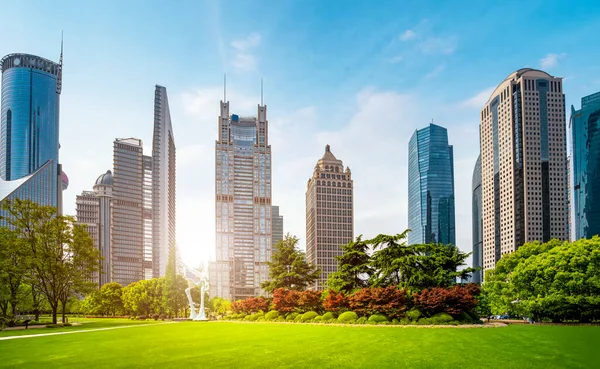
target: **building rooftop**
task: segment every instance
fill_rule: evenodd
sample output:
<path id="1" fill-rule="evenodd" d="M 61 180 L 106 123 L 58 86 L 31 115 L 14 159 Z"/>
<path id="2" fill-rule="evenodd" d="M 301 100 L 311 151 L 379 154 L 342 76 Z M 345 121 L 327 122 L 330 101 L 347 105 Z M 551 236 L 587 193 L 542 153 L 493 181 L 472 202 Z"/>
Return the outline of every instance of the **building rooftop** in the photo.
<path id="1" fill-rule="evenodd" d="M 109 169 L 107 172 L 103 174 L 98 177 L 95 183 L 95 185 L 99 185 L 112 186 L 113 184 L 113 175 L 111 171 Z"/>

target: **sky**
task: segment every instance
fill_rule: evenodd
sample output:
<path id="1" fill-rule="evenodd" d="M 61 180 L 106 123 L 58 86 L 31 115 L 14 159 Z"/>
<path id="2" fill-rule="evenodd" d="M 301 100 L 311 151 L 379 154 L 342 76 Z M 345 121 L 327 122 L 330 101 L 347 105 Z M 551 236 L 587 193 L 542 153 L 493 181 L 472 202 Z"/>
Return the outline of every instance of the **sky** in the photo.
<path id="1" fill-rule="evenodd" d="M 3 3 L 1 55 L 24 51 L 58 61 L 61 34 L 64 30 L 64 64 L 60 119 L 60 160 L 71 182 L 64 194 L 64 212 L 75 215 L 75 195 L 91 189 L 97 177 L 112 167 L 112 150 L 114 138 L 135 137 L 143 139 L 145 155 L 151 155 L 154 85 L 166 86 L 177 150 L 177 243 L 185 263 L 196 264 L 214 257 L 214 169 L 219 103 L 223 98 L 223 75 L 227 73 L 227 96 L 233 114 L 254 115 L 260 102 L 260 79 L 264 78 L 264 93 L 272 152 L 273 200 L 284 217 L 284 232 L 299 236 L 301 248 L 305 246 L 305 186 L 327 143 L 338 159 L 351 168 L 354 181 L 355 234 L 370 238 L 380 233 L 395 234 L 407 229 L 407 154 L 410 135 L 432 122 L 448 129 L 449 143 L 454 146 L 457 246 L 471 252 L 471 184 L 473 169 L 479 150 L 479 113 L 494 88 L 515 70 L 525 67 L 542 69 L 555 76 L 563 77 L 567 106 L 580 107 L 580 97 L 600 91 L 600 50 L 596 36 L 600 27 L 600 2 L 539 0 L 523 1 L 341 1 L 337 0 L 203 1 L 32 1 Z"/>

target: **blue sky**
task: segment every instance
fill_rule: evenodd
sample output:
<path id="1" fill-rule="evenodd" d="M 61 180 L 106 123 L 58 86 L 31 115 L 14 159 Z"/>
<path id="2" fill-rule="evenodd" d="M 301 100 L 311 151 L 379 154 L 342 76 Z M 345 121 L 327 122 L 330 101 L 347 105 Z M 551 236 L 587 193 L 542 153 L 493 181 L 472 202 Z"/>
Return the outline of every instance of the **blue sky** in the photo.
<path id="1" fill-rule="evenodd" d="M 91 188 L 96 177 L 112 167 L 112 143 L 115 137 L 137 137 L 143 139 L 149 155 L 151 145 L 154 84 L 167 86 L 178 154 L 178 243 L 185 260 L 191 264 L 210 257 L 214 247 L 214 141 L 217 135 L 218 102 L 222 97 L 223 73 L 227 73 L 228 98 L 234 113 L 253 114 L 260 99 L 260 77 L 264 82 L 273 157 L 273 202 L 281 206 L 286 231 L 298 235 L 304 245 L 304 194 L 307 179 L 328 142 L 334 154 L 351 168 L 355 182 L 355 234 L 398 233 L 407 227 L 407 145 L 411 134 L 431 121 L 448 128 L 450 144 L 454 145 L 457 212 L 457 243 L 463 250 L 471 250 L 471 175 L 478 152 L 478 113 L 494 87 L 518 67 L 542 68 L 551 74 L 563 77 L 568 106 L 578 105 L 581 97 L 600 90 L 600 49 L 596 40 L 600 24 L 600 3 L 593 1 L 288 1 L 129 1 L 32 1 L 3 3 L 0 53 L 27 52 L 58 61 L 61 29 L 64 33 L 65 61 L 61 110 L 61 160 L 71 182 L 65 196 L 65 211 L 74 214 L 74 195 Z"/>

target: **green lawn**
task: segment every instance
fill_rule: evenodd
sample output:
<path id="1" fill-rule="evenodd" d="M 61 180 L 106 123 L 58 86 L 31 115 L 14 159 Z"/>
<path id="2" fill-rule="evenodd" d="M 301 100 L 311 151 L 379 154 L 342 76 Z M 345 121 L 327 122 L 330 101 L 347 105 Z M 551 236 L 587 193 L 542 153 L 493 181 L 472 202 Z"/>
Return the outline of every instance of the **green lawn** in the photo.
<path id="1" fill-rule="evenodd" d="M 83 330 L 112 327 L 128 325 L 149 324 L 159 323 L 152 320 L 144 321 L 133 321 L 125 319 L 118 319 L 104 318 L 94 319 L 69 317 L 69 323 L 80 323 L 81 325 L 70 326 L 59 328 L 36 328 L 30 325 L 28 330 L 23 329 L 19 330 L 8 330 L 0 331 L 0 337 L 27 335 L 31 335 L 44 334 L 58 332 L 74 331 Z M 51 320 L 41 319 L 44 322 L 51 323 Z M 0 351 L 0 358 L 2 358 L 2 354 Z M 1 359 L 0 361 L 0 365 L 2 365 Z"/>
<path id="2" fill-rule="evenodd" d="M 388 367 L 433 368 L 597 368 L 600 362 L 600 327 L 572 327 L 516 325 L 503 328 L 446 329 L 378 326 L 356 327 L 298 324 L 241 323 L 229 322 L 185 322 L 184 323 L 156 324 L 120 329 L 8 340 L 0 340 L 0 367 L 63 368 L 183 368 L 214 367 L 259 368 L 290 367 L 319 368 L 384 368 Z M 108 321 L 83 324 L 89 329 L 114 323 Z M 55 332 L 44 328 L 43 333 Z M 132 321 L 120 320 L 125 325 Z"/>

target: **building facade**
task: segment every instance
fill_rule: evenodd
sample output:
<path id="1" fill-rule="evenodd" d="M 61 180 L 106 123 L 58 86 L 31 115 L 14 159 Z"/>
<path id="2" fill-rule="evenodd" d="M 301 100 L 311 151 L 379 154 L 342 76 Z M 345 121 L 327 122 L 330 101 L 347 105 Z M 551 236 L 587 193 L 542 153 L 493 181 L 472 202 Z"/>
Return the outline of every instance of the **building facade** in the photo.
<path id="1" fill-rule="evenodd" d="M 152 254 L 152 267 L 154 277 L 164 276 L 170 250 L 176 250 L 176 151 L 166 88 L 157 85 L 155 89 L 154 110 L 154 127 L 152 149 L 152 198 L 151 202 L 152 214 L 151 213 L 153 227 L 152 238 L 153 249 Z"/>
<path id="2" fill-rule="evenodd" d="M 268 268 L 267 263 L 271 257 L 272 244 L 271 179 L 271 148 L 268 141 L 268 124 L 265 105 L 258 105 L 257 117 L 243 117 L 230 113 L 229 102 L 220 101 L 219 134 L 215 146 L 216 160 L 215 186 L 216 222 L 216 257 L 210 268 L 211 288 L 211 295 L 228 298 L 232 301 L 265 294 L 259 285 L 268 279 Z"/>
<path id="3" fill-rule="evenodd" d="M 483 260 L 484 269 L 493 268 L 501 256 L 514 251 L 526 242 L 537 241 L 546 242 L 553 238 L 567 240 L 567 187 L 566 132 L 564 98 L 561 78 L 554 77 L 540 70 L 525 68 L 512 73 L 496 88 L 481 111 L 480 135 L 482 182 Z"/>
<path id="4" fill-rule="evenodd" d="M 482 188 L 481 165 L 481 155 L 477 159 L 473 173 L 472 184 L 472 240 L 473 244 L 472 255 L 472 264 L 475 269 L 483 266 L 483 230 L 482 207 Z M 482 275 L 483 271 L 479 270 L 472 274 L 472 282 L 477 283 L 481 283 L 483 280 Z"/>
<path id="5" fill-rule="evenodd" d="M 114 140 L 114 149 L 113 166 L 114 170 L 113 187 L 112 214 L 113 223 L 112 232 L 112 281 L 125 285 L 144 279 L 144 270 L 143 265 L 144 255 L 143 184 L 144 180 L 143 165 L 143 145 L 141 139 L 129 138 Z"/>
<path id="6" fill-rule="evenodd" d="M 326 288 L 326 282 L 329 274 L 337 271 L 337 262 L 335 257 L 343 255 L 341 247 L 353 240 L 353 183 L 349 166 L 344 169 L 343 162 L 335 157 L 327 144 L 323 157 L 317 163 L 314 169 L 312 177 L 308 180 L 306 195 L 306 239 L 307 261 L 321 269 L 321 274 L 316 282 L 310 288 L 314 290 L 321 290 Z"/>
<path id="7" fill-rule="evenodd" d="M 0 124 L 0 193 L 0 200 L 7 198 L 18 198 L 37 202 L 42 205 L 54 206 L 62 214 L 62 202 L 63 176 L 59 161 L 59 107 L 62 82 L 62 55 L 59 64 L 31 54 L 11 54 L 4 57 L 0 62 L 2 70 L 2 80 Z M 27 183 L 26 188 L 18 189 L 23 183 Z"/>
<path id="8" fill-rule="evenodd" d="M 591 237 L 600 234 L 600 92 L 582 98 L 581 109 L 576 111 L 572 105 L 571 109 L 570 126 L 572 143 L 571 148 L 571 161 L 573 184 L 573 229 L 574 240 Z"/>
<path id="9" fill-rule="evenodd" d="M 283 240 L 284 235 L 283 224 L 283 216 L 279 212 L 279 206 L 272 206 L 272 241 L 271 243 L 274 247 L 279 241 Z"/>
<path id="10" fill-rule="evenodd" d="M 408 235 L 408 244 L 427 244 L 431 243 L 456 244 L 455 231 L 454 175 L 453 166 L 453 147 L 448 144 L 447 129 L 431 123 L 428 127 L 415 131 L 409 142 L 408 205 L 408 226 L 411 231 Z"/>
<path id="11" fill-rule="evenodd" d="M 143 262 L 144 274 L 144 279 L 151 279 L 155 276 L 153 258 L 154 251 L 153 238 L 154 227 L 153 220 L 153 179 L 153 161 L 151 156 L 144 155 L 142 158 L 143 174 L 143 218 L 144 248 L 143 254 L 144 254 Z"/>

